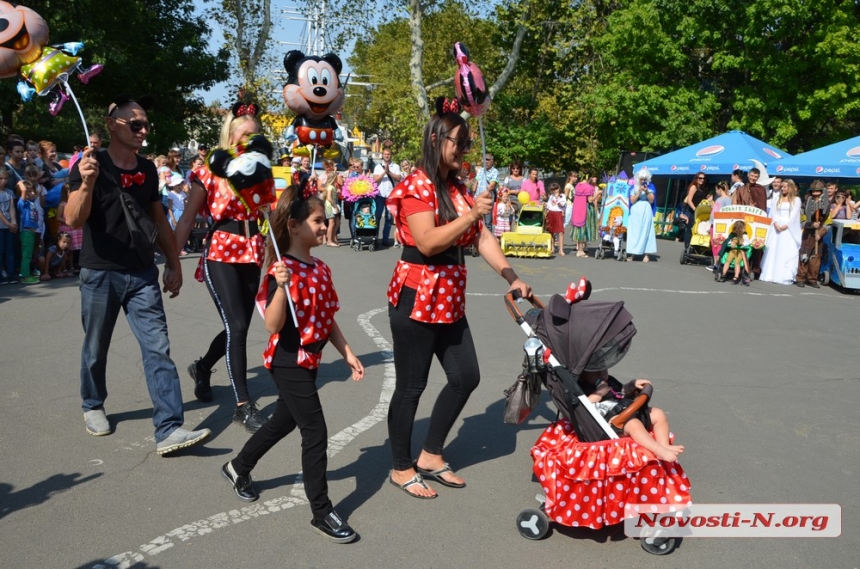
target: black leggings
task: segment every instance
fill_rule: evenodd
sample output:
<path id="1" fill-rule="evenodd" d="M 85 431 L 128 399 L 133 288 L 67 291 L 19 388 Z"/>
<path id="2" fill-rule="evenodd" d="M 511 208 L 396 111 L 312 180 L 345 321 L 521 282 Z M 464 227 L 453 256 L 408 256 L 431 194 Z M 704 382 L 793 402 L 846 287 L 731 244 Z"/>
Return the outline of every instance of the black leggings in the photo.
<path id="1" fill-rule="evenodd" d="M 396 470 L 412 469 L 411 441 L 414 422 L 420 398 L 427 384 L 430 369 L 434 355 L 438 358 L 447 376 L 447 384 L 441 391 L 432 411 L 426 439 L 423 449 L 430 454 L 441 455 L 447 437 L 473 390 L 479 385 L 480 373 L 472 336 L 465 316 L 453 324 L 426 324 L 409 318 L 414 305 L 416 290 L 403 286 L 398 306 L 389 305 L 389 315 L 393 341 L 396 384 L 388 412 L 388 425 L 393 457 L 393 465 Z"/>
<path id="2" fill-rule="evenodd" d="M 316 373 L 302 368 L 276 368 L 271 369 L 273 379 L 278 389 L 279 395 L 273 415 L 246 443 L 239 454 L 232 462 L 235 472 L 242 476 L 248 475 L 264 455 L 277 443 L 288 435 L 298 426 L 302 441 L 302 482 L 315 519 L 320 520 L 329 514 L 333 508 L 329 498 L 326 474 L 327 466 L 327 428 L 315 382 Z"/>
<path id="3" fill-rule="evenodd" d="M 205 281 L 223 322 L 224 330 L 213 339 L 206 355 L 201 362 L 201 367 L 210 370 L 222 355 L 226 355 L 228 376 L 233 386 L 237 403 L 244 403 L 250 400 L 247 384 L 247 355 L 246 351 L 247 337 L 251 320 L 254 314 L 255 298 L 260 282 L 260 269 L 256 264 L 248 263 L 236 264 L 205 260 L 204 265 Z"/>

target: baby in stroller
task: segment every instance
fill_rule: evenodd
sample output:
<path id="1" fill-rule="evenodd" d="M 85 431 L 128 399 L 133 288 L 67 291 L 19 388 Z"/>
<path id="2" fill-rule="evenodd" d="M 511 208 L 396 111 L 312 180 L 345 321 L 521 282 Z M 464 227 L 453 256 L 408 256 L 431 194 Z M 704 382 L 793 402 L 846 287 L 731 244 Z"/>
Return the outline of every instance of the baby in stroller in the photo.
<path id="1" fill-rule="evenodd" d="M 636 443 L 652 452 L 662 461 L 675 462 L 678 454 L 684 452 L 684 446 L 671 444 L 669 424 L 665 414 L 661 409 L 644 406 L 623 424 L 623 428 L 613 427 L 617 434 L 629 436 Z M 595 403 L 598 410 L 606 421 L 616 416 L 629 406 L 633 399 L 629 397 L 652 383 L 645 379 L 638 379 L 624 386 L 615 378 L 609 375 L 608 370 L 584 371 L 580 377 L 579 383 L 587 394 L 589 401 Z"/>
<path id="2" fill-rule="evenodd" d="M 749 272 L 750 243 L 746 233 L 746 225 L 744 221 L 738 220 L 732 224 L 731 231 L 728 237 L 723 244 L 719 256 L 719 264 L 714 270 L 720 275 L 719 282 L 726 282 L 729 269 L 734 269 L 733 284 L 738 285 L 742 278 L 744 286 L 749 286 L 750 281 Z"/>

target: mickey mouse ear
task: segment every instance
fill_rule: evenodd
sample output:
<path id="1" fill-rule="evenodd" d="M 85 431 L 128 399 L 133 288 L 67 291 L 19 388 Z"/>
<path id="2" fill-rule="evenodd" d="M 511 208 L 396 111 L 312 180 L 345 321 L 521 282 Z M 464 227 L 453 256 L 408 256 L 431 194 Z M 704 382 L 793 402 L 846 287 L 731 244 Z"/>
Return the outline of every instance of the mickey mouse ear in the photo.
<path id="1" fill-rule="evenodd" d="M 434 102 L 434 106 L 437 114 L 441 117 L 444 113 L 444 109 L 445 97 L 437 97 Z"/>

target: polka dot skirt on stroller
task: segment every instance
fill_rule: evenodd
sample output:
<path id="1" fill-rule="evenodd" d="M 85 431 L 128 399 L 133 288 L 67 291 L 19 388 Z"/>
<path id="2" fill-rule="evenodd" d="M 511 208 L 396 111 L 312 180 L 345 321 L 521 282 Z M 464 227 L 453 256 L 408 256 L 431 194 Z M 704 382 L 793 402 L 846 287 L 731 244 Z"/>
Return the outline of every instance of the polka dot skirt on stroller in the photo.
<path id="1" fill-rule="evenodd" d="M 586 301 L 590 293 L 590 284 L 583 278 L 577 286 L 571 285 L 566 296 L 554 295 L 546 306 L 534 297 L 529 300 L 533 306 L 524 315 L 518 306 L 523 301 L 510 292 L 505 298 L 508 310 L 527 335 L 525 373 L 536 374 L 551 394 L 559 413 L 558 419 L 544 430 L 531 450 L 534 473 L 543 491 L 540 508 L 522 510 L 516 519 L 516 528 L 523 537 L 536 540 L 545 537 L 553 523 L 568 527 L 582 527 L 596 530 L 623 522 L 625 518 L 636 518 L 641 513 L 681 510 L 691 504 L 689 480 L 678 462 L 666 462 L 622 433 L 624 423 L 645 407 L 653 392 L 650 384 L 635 394 L 628 407 L 613 417 L 604 418 L 588 398 L 577 380 L 584 371 L 609 369 L 625 356 L 636 331 L 630 315 L 621 302 Z M 650 553 L 661 555 L 671 552 L 677 544 L 675 538 L 658 537 L 640 538 L 641 547 Z"/>

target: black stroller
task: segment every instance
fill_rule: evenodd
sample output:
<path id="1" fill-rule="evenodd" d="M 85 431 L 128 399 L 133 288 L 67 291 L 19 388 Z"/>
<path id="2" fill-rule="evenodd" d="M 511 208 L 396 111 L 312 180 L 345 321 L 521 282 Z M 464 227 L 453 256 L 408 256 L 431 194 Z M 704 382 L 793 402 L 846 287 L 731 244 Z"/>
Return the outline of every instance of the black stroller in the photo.
<path id="1" fill-rule="evenodd" d="M 626 355 L 636 331 L 632 318 L 621 302 L 585 302 L 591 289 L 588 283 L 584 296 L 571 303 L 564 296 L 554 295 L 546 306 L 534 297 L 529 300 L 533 307 L 523 315 L 513 292 L 505 296 L 507 310 L 529 337 L 526 343 L 526 372 L 537 375 L 550 392 L 559 413 L 557 420 L 544 431 L 531 451 L 534 462 L 533 470 L 543 489 L 540 509 L 524 509 L 517 517 L 517 529 L 524 538 L 538 540 L 548 533 L 551 520 L 564 526 L 597 529 L 637 516 L 640 509 L 655 503 L 676 506 L 690 505 L 689 481 L 678 463 L 665 463 L 627 437 L 616 434 L 630 418 L 646 406 L 652 394 L 651 386 L 634 393 L 630 384 L 624 389 L 633 401 L 615 417 L 604 418 L 588 398 L 577 380 L 582 372 L 610 369 Z M 676 538 L 646 537 L 639 542 L 648 553 L 662 555 L 671 552 L 677 544 Z"/>
<path id="2" fill-rule="evenodd" d="M 354 205 L 352 222 L 354 229 L 354 238 L 352 244 L 354 250 L 359 251 L 364 247 L 371 252 L 375 250 L 377 242 L 378 226 L 376 220 L 376 201 L 374 197 L 365 197 L 356 201 Z"/>

